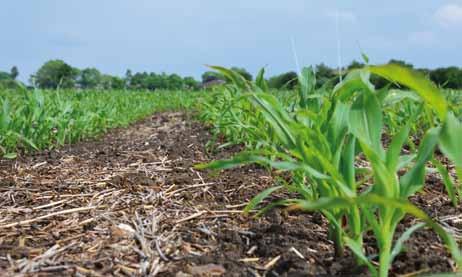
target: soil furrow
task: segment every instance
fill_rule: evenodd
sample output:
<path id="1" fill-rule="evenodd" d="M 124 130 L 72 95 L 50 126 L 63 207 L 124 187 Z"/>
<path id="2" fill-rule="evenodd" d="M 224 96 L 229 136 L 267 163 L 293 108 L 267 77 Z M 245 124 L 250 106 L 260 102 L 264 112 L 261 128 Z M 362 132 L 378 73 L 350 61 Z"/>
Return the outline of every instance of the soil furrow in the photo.
<path id="1" fill-rule="evenodd" d="M 5 276 L 23 273 L 40 276 L 54 275 L 101 276 L 111 275 L 208 276 L 260 276 L 361 275 L 367 272 L 364 268 L 354 266 L 354 260 L 348 252 L 344 258 L 334 258 L 332 242 L 327 239 L 327 222 L 317 214 L 287 213 L 276 209 L 261 219 L 245 218 L 239 211 L 251 197 L 273 182 L 274 174 L 254 166 L 243 167 L 218 173 L 193 170 L 195 164 L 231 156 L 238 148 L 209 153 L 206 148 L 210 135 L 205 127 L 182 113 L 159 113 L 126 129 L 114 130 L 97 140 L 84 142 L 19 158 L 15 161 L 0 160 L 0 269 Z M 393 268 L 393 274 L 416 272 L 447 272 L 452 270 L 452 262 L 438 238 L 430 230 L 421 230 L 407 244 L 407 252 L 400 254 Z M 441 189 L 441 184 L 434 183 L 412 200 L 434 216 L 440 217 L 461 214 L 462 208 L 453 208 Z M 460 221 L 454 219 L 443 222 L 457 230 L 461 230 Z M 372 255 L 374 241 L 365 241 Z M 411 218 L 404 224 L 413 224 Z"/>

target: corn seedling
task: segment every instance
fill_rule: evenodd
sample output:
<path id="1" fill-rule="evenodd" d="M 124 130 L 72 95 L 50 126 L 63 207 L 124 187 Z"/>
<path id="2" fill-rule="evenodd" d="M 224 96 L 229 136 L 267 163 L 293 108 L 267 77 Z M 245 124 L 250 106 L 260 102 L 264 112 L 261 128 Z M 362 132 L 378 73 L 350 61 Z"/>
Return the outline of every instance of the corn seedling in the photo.
<path id="1" fill-rule="evenodd" d="M 303 70 L 299 77 L 298 96 L 289 103 L 268 92 L 262 80 L 254 84 L 248 83 L 236 73 L 220 67 L 213 67 L 231 80 L 232 84 L 224 91 L 225 95 L 238 95 L 238 101 L 224 101 L 232 104 L 233 114 L 227 118 L 228 124 L 218 126 L 217 130 L 238 133 L 242 138 L 252 140 L 247 143 L 248 150 L 231 159 L 198 166 L 204 168 L 224 169 L 248 163 L 258 163 L 272 168 L 291 172 L 293 177 L 291 182 L 269 188 L 256 196 L 246 207 L 246 211 L 253 209 L 274 192 L 285 188 L 300 195 L 300 199 L 282 199 L 263 208 L 260 214 L 275 206 L 286 206 L 291 209 L 318 210 L 330 221 L 329 234 L 335 245 L 337 255 L 342 255 L 345 244 L 356 255 L 359 264 L 366 265 L 374 276 L 387 276 L 394 258 L 401 250 L 403 243 L 416 230 L 428 226 L 438 233 L 446 244 L 457 264 L 462 267 L 462 259 L 457 243 L 445 230 L 423 212 L 409 202 L 408 198 L 423 189 L 427 163 L 433 161 L 443 177 L 446 188 L 454 204 L 460 191 L 451 177 L 433 157 L 437 146 L 456 166 L 457 175 L 461 178 L 462 154 L 456 139 L 462 135 L 461 122 L 449 111 L 446 97 L 431 83 L 414 71 L 394 65 L 368 67 L 350 72 L 343 81 L 332 90 L 324 88 L 315 90 L 315 76 L 310 68 Z M 398 90 L 387 96 L 388 89 L 376 90 L 369 80 L 371 74 L 375 74 L 410 88 L 412 92 L 400 94 Z M 363 237 L 370 230 L 377 240 L 378 268 L 364 251 Z M 423 221 L 408 229 L 394 242 L 395 229 L 407 213 Z M 410 138 L 411 129 L 423 135 L 423 139 L 415 146 Z M 389 144 L 385 148 L 382 139 L 384 133 L 393 129 Z M 360 158 L 370 166 L 360 167 L 355 163 Z M 410 153 L 402 153 L 402 147 L 409 144 Z M 404 100 L 410 100 L 399 108 L 393 105 Z"/>
<path id="2" fill-rule="evenodd" d="M 27 151 L 51 148 L 98 135 L 110 128 L 125 126 L 133 122 L 158 111 L 187 108 L 191 108 L 196 104 L 195 100 L 205 95 L 201 93 L 185 92 L 137 92 L 115 91 L 45 91 L 37 90 L 33 91 L 19 90 L 17 91 L 0 91 L 0 156 L 8 158 L 15 158 L 18 151 Z"/>

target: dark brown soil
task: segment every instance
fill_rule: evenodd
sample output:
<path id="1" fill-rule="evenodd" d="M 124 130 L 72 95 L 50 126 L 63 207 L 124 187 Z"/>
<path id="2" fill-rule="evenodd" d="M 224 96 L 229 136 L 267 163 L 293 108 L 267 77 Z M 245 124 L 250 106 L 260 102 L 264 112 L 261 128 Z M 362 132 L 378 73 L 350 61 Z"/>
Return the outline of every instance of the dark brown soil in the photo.
<path id="1" fill-rule="evenodd" d="M 243 216 L 240 210 L 253 195 L 272 184 L 271 174 L 263 169 L 251 166 L 216 173 L 193 170 L 195 164 L 231 156 L 239 147 L 211 153 L 204 147 L 210 138 L 207 128 L 180 113 L 161 113 L 125 129 L 114 130 L 98 140 L 85 142 L 20 158 L 16 161 L 0 160 L 0 275 L 18 275 L 22 273 L 37 276 L 59 275 L 94 276 L 118 275 L 139 276 L 145 275 L 174 276 L 326 276 L 338 275 L 349 276 L 367 275 L 365 268 L 357 267 L 351 254 L 347 252 L 343 258 L 335 258 L 332 242 L 327 239 L 327 222 L 318 213 L 289 213 L 276 209 L 259 220 Z M 425 229 L 416 233 L 406 244 L 407 251 L 399 255 L 392 269 L 392 275 L 413 273 L 452 272 L 454 266 L 439 238 L 430 230 Z M 425 192 L 413 198 L 414 202 L 451 229 L 460 232 L 462 208 L 451 206 L 438 179 L 430 176 Z M 366 238 L 367 249 L 374 249 L 374 240 Z M 399 228 L 401 232 L 414 221 L 410 218 Z"/>

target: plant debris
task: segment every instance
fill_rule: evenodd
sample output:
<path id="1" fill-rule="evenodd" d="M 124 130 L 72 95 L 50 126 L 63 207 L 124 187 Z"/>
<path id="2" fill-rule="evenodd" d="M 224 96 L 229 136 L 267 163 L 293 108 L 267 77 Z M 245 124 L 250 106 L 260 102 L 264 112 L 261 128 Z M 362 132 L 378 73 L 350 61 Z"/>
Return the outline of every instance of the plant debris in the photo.
<path id="1" fill-rule="evenodd" d="M 241 276 L 348 275 L 366 275 L 367 270 L 355 266 L 354 258 L 349 252 L 345 257 L 334 260 L 332 242 L 327 239 L 327 222 L 316 214 L 306 213 L 285 213 L 277 209 L 260 219 L 244 217 L 240 209 L 257 192 L 269 186 L 273 180 L 269 172 L 254 166 L 247 166 L 223 172 L 219 175 L 193 170 L 195 164 L 227 157 L 238 150 L 233 148 L 222 149 L 209 154 L 205 146 L 211 137 L 206 128 L 182 113 L 159 113 L 126 129 L 113 130 L 99 140 L 84 142 L 14 160 L 0 160 L 0 273 L 7 275 L 47 276 L 52 275 L 100 276 Z M 417 272 L 447 272 L 452 270 L 453 264 L 437 236 L 428 229 L 421 229 L 405 244 L 408 251 L 399 255 L 392 270 L 393 275 Z M 460 216 L 462 208 L 453 208 L 440 183 L 425 187 L 425 191 L 411 200 L 456 233 L 461 234 Z M 375 243 L 366 238 L 367 248 Z M 414 224 L 410 218 L 405 224 Z"/>

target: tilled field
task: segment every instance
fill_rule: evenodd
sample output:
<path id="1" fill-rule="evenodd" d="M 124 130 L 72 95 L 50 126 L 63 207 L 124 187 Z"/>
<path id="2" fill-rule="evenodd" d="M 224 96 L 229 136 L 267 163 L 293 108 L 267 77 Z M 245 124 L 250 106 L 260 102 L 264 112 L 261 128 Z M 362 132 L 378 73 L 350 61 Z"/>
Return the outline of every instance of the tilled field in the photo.
<path id="1" fill-rule="evenodd" d="M 206 145 L 210 137 L 207 128 L 181 113 L 160 113 L 125 129 L 114 130 L 98 140 L 85 142 L 52 151 L 47 151 L 13 161 L 0 160 L 0 271 L 2 276 L 24 275 L 41 276 L 53 275 L 98 276 L 116 275 L 133 276 L 248 276 L 367 275 L 365 268 L 356 268 L 354 258 L 349 254 L 341 258 L 334 257 L 333 243 L 327 239 L 327 222 L 317 213 L 288 213 L 277 209 L 259 220 L 241 215 L 241 209 L 249 199 L 272 182 L 271 173 L 256 167 L 245 167 L 216 173 L 193 170 L 195 164 L 231 156 L 238 148 L 211 153 L 206 152 Z M 394 275 L 453 271 L 453 264 L 438 237 L 429 229 L 416 232 L 406 244 L 408 251 L 399 255 L 392 270 Z M 462 227 L 462 207 L 454 208 L 446 197 L 440 179 L 429 177 L 425 191 L 413 198 L 414 202 L 460 238 Z M 370 239 L 364 243 L 372 250 L 374 240 Z M 410 217 L 405 224 L 414 224 Z"/>

